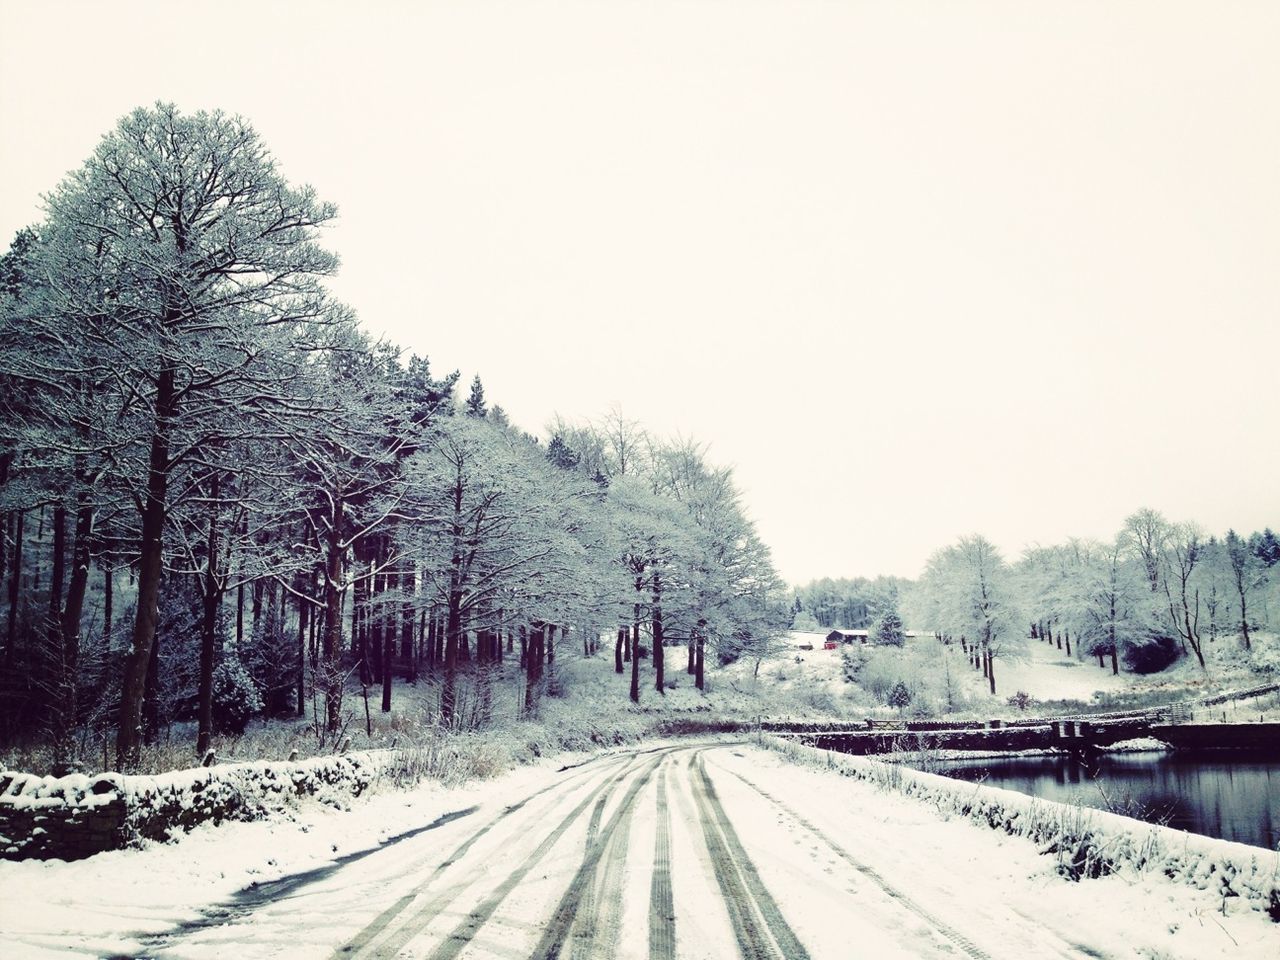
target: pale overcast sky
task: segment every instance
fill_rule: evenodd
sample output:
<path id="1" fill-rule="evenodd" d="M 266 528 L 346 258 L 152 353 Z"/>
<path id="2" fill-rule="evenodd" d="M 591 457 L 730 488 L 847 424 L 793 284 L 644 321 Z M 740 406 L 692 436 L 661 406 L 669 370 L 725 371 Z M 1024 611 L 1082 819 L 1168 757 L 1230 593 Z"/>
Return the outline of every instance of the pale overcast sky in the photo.
<path id="1" fill-rule="evenodd" d="M 539 432 L 551 415 L 598 416 L 614 403 L 658 433 L 694 435 L 735 468 L 752 513 L 788 579 L 885 573 L 915 576 L 931 551 L 964 533 L 983 532 L 1014 557 L 1028 543 L 1113 534 L 1126 514 L 1145 504 L 1216 531 L 1280 526 L 1280 401 L 1280 3 L 1259 2 L 911 2 L 664 2 L 142 3 L 0 2 L 0 238 L 39 218 L 39 200 L 130 109 L 164 98 L 187 110 L 218 107 L 251 119 L 291 180 L 310 182 L 341 210 L 328 241 L 345 262 L 335 287 L 371 329 L 430 357 L 437 372 L 481 373 L 487 393 L 527 429 Z"/>

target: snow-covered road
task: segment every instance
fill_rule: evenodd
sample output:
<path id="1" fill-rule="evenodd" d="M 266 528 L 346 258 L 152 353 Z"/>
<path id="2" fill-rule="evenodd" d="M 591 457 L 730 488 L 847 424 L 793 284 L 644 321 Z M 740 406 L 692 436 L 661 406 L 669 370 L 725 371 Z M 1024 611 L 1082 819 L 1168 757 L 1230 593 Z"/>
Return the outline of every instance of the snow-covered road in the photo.
<path id="1" fill-rule="evenodd" d="M 748 745 L 716 743 L 620 751 L 494 791 L 497 800 L 455 808 L 394 842 L 313 870 L 258 885 L 176 929 L 142 938 L 128 955 L 161 958 L 281 957 L 544 958 L 965 958 L 1206 957 L 1221 956 L 1269 956 L 1279 938 L 1265 918 L 1231 918 L 1233 929 L 1185 923 L 1199 909 L 1182 889 L 1118 887 L 1111 879 L 1075 885 L 1056 876 L 1029 843 L 942 818 L 930 808 L 824 772 L 792 765 L 776 755 Z M 42 937 L 43 950 L 57 946 L 57 938 Z"/>

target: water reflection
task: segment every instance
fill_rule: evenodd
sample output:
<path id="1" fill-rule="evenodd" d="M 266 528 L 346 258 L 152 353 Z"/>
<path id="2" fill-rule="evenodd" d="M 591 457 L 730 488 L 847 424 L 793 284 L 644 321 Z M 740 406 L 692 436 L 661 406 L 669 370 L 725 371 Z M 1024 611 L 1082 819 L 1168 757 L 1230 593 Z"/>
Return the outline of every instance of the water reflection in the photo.
<path id="1" fill-rule="evenodd" d="M 1209 759 L 1182 754 L 1121 754 L 1103 756 L 1087 762 L 1067 756 L 947 761 L 937 771 L 963 780 L 978 781 L 1059 802 L 1074 802 L 1189 831 L 1273 849 L 1280 843 L 1280 762 Z"/>

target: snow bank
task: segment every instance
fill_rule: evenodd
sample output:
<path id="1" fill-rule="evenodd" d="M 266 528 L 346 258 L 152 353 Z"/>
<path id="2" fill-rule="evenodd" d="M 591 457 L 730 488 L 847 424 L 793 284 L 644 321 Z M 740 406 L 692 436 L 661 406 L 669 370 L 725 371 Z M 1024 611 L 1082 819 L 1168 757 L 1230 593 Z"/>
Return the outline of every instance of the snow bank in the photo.
<path id="1" fill-rule="evenodd" d="M 1160 874 L 1175 882 L 1191 885 L 1223 899 L 1237 897 L 1280 923 L 1280 853 L 1151 824 L 1107 812 L 1034 798 L 1014 791 L 964 782 L 858 756 L 838 754 L 775 737 L 764 737 L 763 743 L 795 761 L 817 765 L 935 805 L 944 815 L 958 816 L 1034 842 L 1042 854 L 1056 856 L 1059 873 L 1076 880 L 1129 871 Z"/>
<path id="2" fill-rule="evenodd" d="M 259 819 L 286 806 L 293 797 L 309 796 L 332 801 L 359 795 L 370 787 L 392 758 L 392 751 L 373 751 L 365 753 L 279 762 L 259 761 L 177 771 L 156 776 L 129 776 L 107 772 L 92 778 L 77 774 L 59 778 L 12 772 L 0 772 L 0 858 L 79 859 L 141 839 L 166 839 L 174 830 L 186 831 L 201 823 Z"/>

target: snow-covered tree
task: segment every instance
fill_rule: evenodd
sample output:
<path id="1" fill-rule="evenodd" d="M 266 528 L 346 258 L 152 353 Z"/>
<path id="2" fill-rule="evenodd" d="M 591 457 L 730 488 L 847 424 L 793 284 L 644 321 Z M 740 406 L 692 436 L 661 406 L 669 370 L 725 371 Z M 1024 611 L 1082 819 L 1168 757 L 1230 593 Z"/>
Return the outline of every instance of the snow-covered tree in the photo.
<path id="1" fill-rule="evenodd" d="M 466 415 L 478 418 L 485 418 L 487 411 L 484 388 L 478 373 L 473 378 L 470 387 L 470 391 L 465 403 Z"/>
<path id="2" fill-rule="evenodd" d="M 877 621 L 872 632 L 873 642 L 880 645 L 902 647 L 905 642 L 905 636 L 902 621 L 896 609 L 891 608 L 884 611 Z"/>
<path id="3" fill-rule="evenodd" d="M 1250 548 L 1249 543 L 1230 529 L 1225 539 L 1223 552 L 1239 612 L 1239 627 L 1243 644 L 1246 650 L 1251 648 L 1249 628 L 1249 604 L 1254 593 L 1266 580 L 1266 566 L 1258 552 Z"/>
<path id="4" fill-rule="evenodd" d="M 993 544 L 978 534 L 961 538 L 958 542 L 935 553 L 928 562 L 918 587 L 917 607 L 938 629 L 962 639 L 967 650 L 972 649 L 975 665 L 983 670 L 992 694 L 996 692 L 995 662 L 1002 659 L 1018 659 L 1024 655 L 1024 646 L 1017 624 L 1021 620 L 1014 600 L 1009 569 Z"/>
<path id="5" fill-rule="evenodd" d="M 181 485 L 174 483 L 193 457 L 228 438 L 219 408 L 236 407 L 239 431 L 259 431 L 301 399 L 281 372 L 314 337 L 310 328 L 333 315 L 320 280 L 335 270 L 338 260 L 317 244 L 317 229 L 334 216 L 334 207 L 319 202 L 310 188 L 293 189 L 283 180 L 258 136 L 244 121 L 215 112 L 184 115 L 167 103 L 127 115 L 81 168 L 73 173 L 48 197 L 40 266 L 48 280 L 48 309 L 66 320 L 68 337 L 81 340 L 109 364 L 128 422 L 136 428 L 144 452 L 132 481 L 140 515 L 137 616 L 125 666 L 117 747 L 120 764 L 135 762 L 142 736 L 141 710 L 155 630 L 167 514 Z"/>

